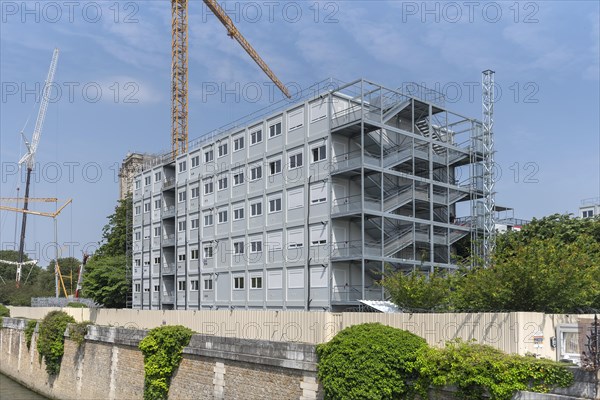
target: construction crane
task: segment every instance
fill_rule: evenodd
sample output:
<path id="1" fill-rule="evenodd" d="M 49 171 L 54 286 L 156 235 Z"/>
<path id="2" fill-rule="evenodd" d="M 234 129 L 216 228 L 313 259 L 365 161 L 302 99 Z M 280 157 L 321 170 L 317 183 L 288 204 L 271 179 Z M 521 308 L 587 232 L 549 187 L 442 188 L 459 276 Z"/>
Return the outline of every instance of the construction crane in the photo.
<path id="1" fill-rule="evenodd" d="M 83 279 L 84 269 L 86 264 L 89 257 L 88 253 L 84 253 L 82 258 L 82 262 L 80 266 L 79 267 L 78 274 L 77 287 L 76 285 L 75 297 L 77 300 L 80 296 L 81 292 L 83 283 Z"/>
<path id="2" fill-rule="evenodd" d="M 52 218 L 54 221 L 55 237 L 55 241 L 57 244 L 56 218 L 62 211 L 65 207 L 72 203 L 72 199 L 69 199 L 53 212 L 45 212 L 30 210 L 26 208 L 21 209 L 13 207 L 0 205 L 0 210 L 22 213 L 25 217 L 28 214 Z M 22 266 L 30 264 L 37 264 L 35 260 L 25 262 L 23 261 L 24 257 L 22 244 L 21 247 L 18 262 L 13 262 L 2 260 L 0 262 L 11 265 L 16 265 L 16 277 L 15 277 L 17 288 L 20 285 Z M 24 200 L 25 204 L 28 202 L 51 202 L 58 203 L 58 199 L 54 198 L 27 198 L 23 199 L 17 198 L 0 198 L 0 202 L 4 201 L 8 202 Z M 60 273 L 60 269 L 58 265 L 58 251 L 57 249 L 55 273 L 55 283 L 57 288 L 56 292 L 58 298 L 58 281 L 59 275 L 62 282 L 62 277 Z M 21 239 L 23 242 L 23 235 Z"/>
<path id="3" fill-rule="evenodd" d="M 41 101 L 36 122 L 30 143 L 22 131 L 21 134 L 25 142 L 27 152 L 19 161 L 20 166 L 25 165 L 27 170 L 23 212 L 19 248 L 19 265 L 17 265 L 17 288 L 20 284 L 20 280 L 21 264 L 23 263 L 26 226 L 28 212 L 30 183 L 31 179 L 31 174 L 34 167 L 34 159 L 40 139 L 43 125 L 49 101 L 50 93 L 54 78 L 59 54 L 59 49 L 55 47 L 53 54 L 48 74 L 43 88 Z"/>
<path id="4" fill-rule="evenodd" d="M 188 0 L 171 0 L 172 24 L 172 135 L 172 152 L 173 158 L 188 151 Z M 256 63 L 282 92 L 289 98 L 291 97 L 288 90 L 272 71 L 246 39 L 242 35 L 222 8 L 215 0 L 203 0 L 206 5 L 226 28 L 229 36 L 237 41 Z"/>

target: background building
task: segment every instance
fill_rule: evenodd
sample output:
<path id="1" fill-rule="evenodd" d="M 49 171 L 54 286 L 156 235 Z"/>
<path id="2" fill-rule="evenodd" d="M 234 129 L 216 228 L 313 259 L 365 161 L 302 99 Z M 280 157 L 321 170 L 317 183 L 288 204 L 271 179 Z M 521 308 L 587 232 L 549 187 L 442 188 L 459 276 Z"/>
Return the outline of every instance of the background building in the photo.
<path id="1" fill-rule="evenodd" d="M 134 176 L 143 170 L 143 165 L 154 159 L 156 157 L 147 154 L 135 153 L 128 153 L 122 163 L 119 172 L 119 199 L 122 200 L 126 198 L 133 190 L 133 180 Z"/>
<path id="2" fill-rule="evenodd" d="M 357 305 L 359 300 L 384 300 L 384 290 L 376 284 L 386 266 L 399 269 L 453 268 L 454 244 L 463 237 L 480 231 L 483 224 L 484 174 L 482 164 L 485 154 L 482 122 L 446 110 L 441 97 L 426 93 L 415 98 L 362 79 L 336 90 L 312 94 L 284 110 L 274 111 L 257 121 L 206 135 L 189 144 L 189 152 L 174 159 L 168 155 L 154 160 L 135 176 L 133 196 L 133 307 L 147 309 L 186 309 L 219 308 L 341 310 Z"/>
<path id="3" fill-rule="evenodd" d="M 591 218 L 600 215 L 600 196 L 595 198 L 591 198 L 582 200 L 579 209 L 579 217 L 584 218 Z"/>

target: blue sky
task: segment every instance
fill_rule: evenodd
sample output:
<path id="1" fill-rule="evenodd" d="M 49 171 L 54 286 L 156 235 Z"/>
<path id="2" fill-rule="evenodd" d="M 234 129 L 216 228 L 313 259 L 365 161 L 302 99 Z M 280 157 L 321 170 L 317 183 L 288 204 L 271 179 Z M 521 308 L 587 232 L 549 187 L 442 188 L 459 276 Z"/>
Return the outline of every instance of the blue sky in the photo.
<path id="1" fill-rule="evenodd" d="M 581 199 L 600 196 L 599 3 L 594 1 L 485 2 L 331 1 L 221 2 L 240 29 L 284 83 L 297 88 L 331 77 L 347 82 L 362 77 L 395 88 L 407 82 L 422 83 L 446 93 L 448 108 L 461 114 L 481 118 L 480 71 L 490 68 L 496 71 L 496 83 L 501 92 L 495 111 L 496 158 L 500 172 L 497 184 L 497 203 L 515 208 L 515 217 L 528 219 L 558 212 L 575 212 Z M 168 1 L 18 2 L 1 0 L 0 77 L 2 88 L 0 119 L 1 196 L 15 196 L 16 178 L 12 171 L 24 150 L 19 133 L 29 118 L 25 132 L 30 137 L 37 114 L 34 90 L 45 78 L 54 46 L 61 50 L 56 79 L 55 100 L 50 104 L 37 156 L 38 166 L 31 196 L 73 198 L 74 202 L 59 217 L 59 240 L 64 254 L 80 257 L 82 249 L 101 240 L 101 230 L 119 197 L 116 170 L 128 151 L 160 152 L 170 147 L 170 9 Z M 199 0 L 189 2 L 190 139 L 283 98 L 272 90 L 265 76 Z M 46 266 L 54 251 L 51 220 L 30 216 L 27 249 Z M 14 242 L 15 214 L 1 212 L 0 241 L 4 250 Z"/>

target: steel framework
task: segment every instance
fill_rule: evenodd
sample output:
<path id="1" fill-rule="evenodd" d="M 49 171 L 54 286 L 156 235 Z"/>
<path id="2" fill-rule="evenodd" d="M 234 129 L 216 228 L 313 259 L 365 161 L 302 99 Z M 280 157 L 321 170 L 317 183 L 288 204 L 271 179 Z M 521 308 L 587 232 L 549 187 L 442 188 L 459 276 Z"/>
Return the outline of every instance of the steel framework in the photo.
<path id="1" fill-rule="evenodd" d="M 483 119 L 482 152 L 483 160 L 482 164 L 483 170 L 483 231 L 481 248 L 481 258 L 483 263 L 486 268 L 491 265 L 491 258 L 495 248 L 495 230 L 494 211 L 495 207 L 494 176 L 494 138 L 493 134 L 494 120 L 494 71 L 488 69 L 482 72 L 482 109 Z"/>
<path id="2" fill-rule="evenodd" d="M 172 22 L 172 98 L 172 151 L 173 157 L 187 152 L 188 148 L 188 41 L 188 0 L 171 0 Z"/>

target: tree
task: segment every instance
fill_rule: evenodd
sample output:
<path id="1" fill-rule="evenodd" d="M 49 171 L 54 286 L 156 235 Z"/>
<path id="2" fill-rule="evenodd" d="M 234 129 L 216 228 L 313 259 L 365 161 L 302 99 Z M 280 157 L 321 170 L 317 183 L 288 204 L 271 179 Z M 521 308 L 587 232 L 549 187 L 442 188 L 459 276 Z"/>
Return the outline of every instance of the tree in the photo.
<path id="1" fill-rule="evenodd" d="M 53 272 L 49 273 L 47 270 L 36 265 L 29 265 L 23 266 L 21 283 L 19 288 L 16 288 L 15 278 L 16 276 L 16 266 L 4 263 L 0 263 L 0 277 L 3 277 L 0 281 L 0 303 L 18 306 L 30 306 L 32 297 L 42 297 L 54 294 L 54 281 Z M 0 252 L 0 259 L 10 261 L 18 261 L 19 255 L 18 251 L 8 250 L 4 250 Z M 23 259 L 27 261 L 30 259 L 25 255 Z"/>
<path id="2" fill-rule="evenodd" d="M 127 257 L 127 248 L 132 238 L 127 236 L 127 219 L 131 214 L 132 200 L 130 196 L 124 200 L 120 200 L 113 214 L 108 217 L 109 222 L 103 227 L 103 239 L 100 247 L 87 263 L 83 283 L 83 293 L 85 297 L 92 298 L 95 302 L 110 308 L 122 308 L 126 306 L 126 295 L 131 287 L 131 283 L 126 277 L 126 266 L 132 262 Z"/>
<path id="3" fill-rule="evenodd" d="M 493 265 L 490 269 L 477 268 L 467 273 L 460 281 L 460 286 L 456 293 L 455 308 L 485 311 L 498 310 L 523 311 L 534 311 L 554 313 L 568 313 L 600 308 L 600 242 L 587 235 L 583 235 L 571 242 L 563 242 L 558 235 L 544 239 L 535 236 L 525 240 L 518 234 L 499 240 L 511 242 L 501 244 L 493 259 Z"/>
<path id="4" fill-rule="evenodd" d="M 92 298 L 95 302 L 103 305 L 108 308 L 124 308 L 126 305 L 126 295 L 132 284 L 125 277 L 126 258 L 122 255 L 116 256 L 92 257 L 86 265 L 86 272 L 84 276 L 84 284 L 83 288 L 85 297 Z"/>
<path id="5" fill-rule="evenodd" d="M 394 302 L 404 308 L 415 309 L 465 311 L 533 311 L 555 313 L 583 312 L 600 309 L 600 218 L 590 219 L 571 218 L 567 215 L 554 214 L 541 219 L 535 219 L 520 231 L 511 231 L 497 236 L 497 244 L 490 268 L 477 267 L 472 269 L 464 267 L 446 277 L 434 274 L 428 278 L 419 272 L 386 274 L 382 282 Z"/>
<path id="6" fill-rule="evenodd" d="M 387 291 L 390 296 L 392 301 L 404 310 L 418 311 L 429 310 L 446 311 L 450 306 L 450 300 L 452 288 L 452 276 L 444 272 L 437 268 L 431 273 L 427 275 L 416 270 L 406 273 L 400 271 L 394 273 L 389 267 L 383 279 L 380 283 Z"/>
<path id="7" fill-rule="evenodd" d="M 127 222 L 128 214 L 131 215 L 130 211 L 132 206 L 132 199 L 129 195 L 125 200 L 119 200 L 114 213 L 108 217 L 109 222 L 103 227 L 102 240 L 100 243 L 100 247 L 95 254 L 95 256 L 112 256 L 125 255 L 128 243 L 131 244 L 131 238 L 127 236 Z"/>

